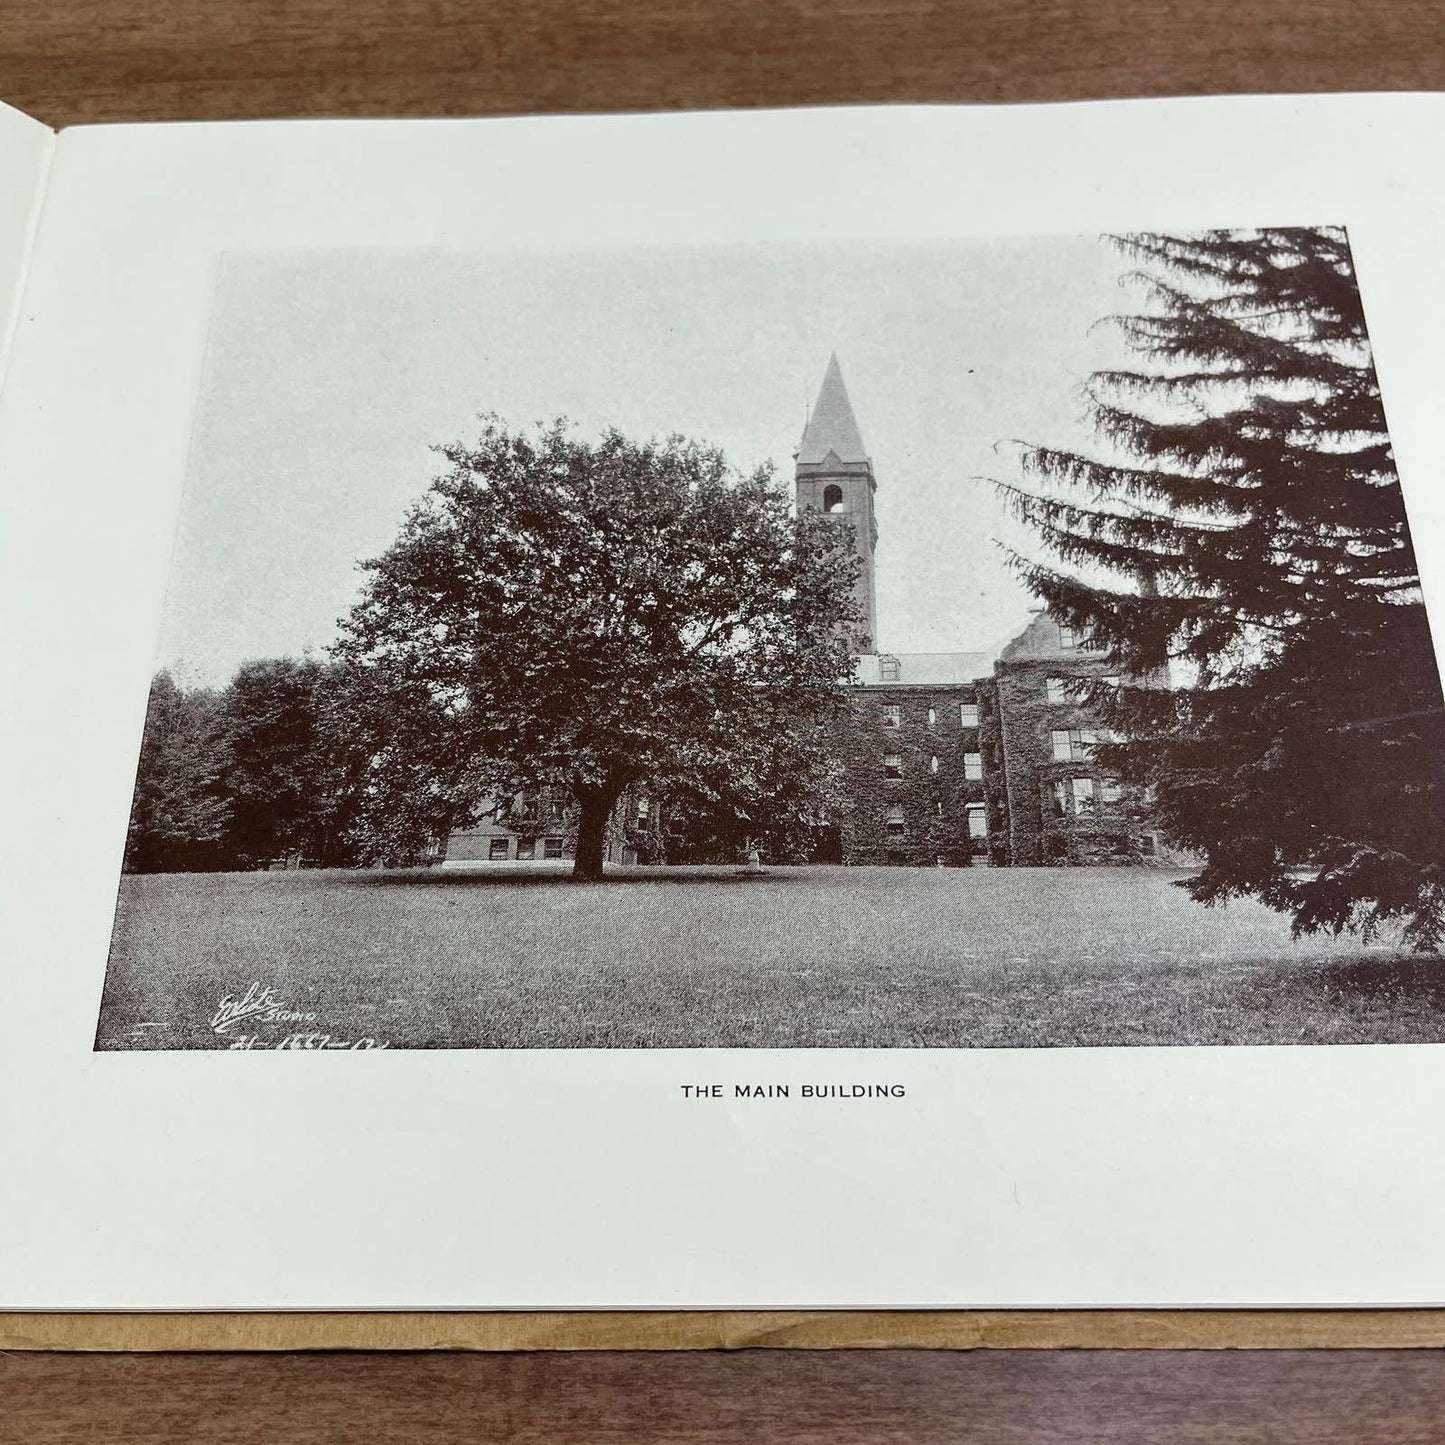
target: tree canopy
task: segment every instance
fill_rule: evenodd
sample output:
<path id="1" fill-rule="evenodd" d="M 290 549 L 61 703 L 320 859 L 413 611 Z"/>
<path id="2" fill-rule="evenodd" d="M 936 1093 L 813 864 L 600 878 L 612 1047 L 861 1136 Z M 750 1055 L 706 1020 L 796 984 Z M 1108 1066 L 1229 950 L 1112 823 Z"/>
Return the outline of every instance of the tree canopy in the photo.
<path id="1" fill-rule="evenodd" d="M 313 863 L 340 865 L 353 861 L 349 830 L 352 820 L 358 763 L 338 727 L 338 710 L 345 693 L 336 666 L 311 657 L 264 659 L 243 664 L 221 696 L 226 762 L 220 779 L 230 807 L 224 840 L 230 866 L 254 867 L 276 858 L 298 855 Z"/>
<path id="2" fill-rule="evenodd" d="M 477 443 L 440 447 L 447 464 L 384 555 L 367 562 L 364 594 L 343 623 L 335 654 L 348 670 L 351 723 L 368 741 L 370 768 L 364 791 L 378 854 L 414 847 L 419 836 L 452 828 L 521 796 L 569 793 L 579 809 L 576 876 L 601 876 L 608 816 L 625 788 L 661 785 L 745 817 L 762 787 L 815 775 L 824 759 L 819 722 L 845 704 L 839 686 L 852 672 L 843 630 L 856 619 L 849 593 L 858 561 L 841 530 L 816 513 L 795 516 L 768 468 L 740 475 L 720 452 L 677 437 L 638 443 L 610 430 L 595 441 L 581 440 L 564 421 L 522 432 L 487 416 Z"/>
<path id="3" fill-rule="evenodd" d="M 1445 787 L 1440 683 L 1349 244 L 1343 229 L 1325 227 L 1116 237 L 1145 296 L 1137 313 L 1116 318 L 1137 364 L 1094 374 L 1087 389 L 1099 443 L 1092 456 L 1036 445 L 1024 449 L 1022 485 L 1003 488 L 1047 555 L 1014 557 L 1024 577 L 1062 621 L 1089 632 L 1133 682 L 1097 698 L 1125 739 L 1100 753 L 1146 790 L 1160 824 L 1205 861 L 1188 888 L 1207 904 L 1249 893 L 1292 915 L 1296 933 L 1375 928 L 1398 919 L 1416 947 L 1438 948 L 1445 930 Z"/>
<path id="4" fill-rule="evenodd" d="M 124 868 L 132 872 L 187 871 L 218 866 L 231 809 L 221 780 L 226 758 L 224 721 L 219 696 L 210 690 L 182 690 L 167 671 L 156 675 L 149 694 L 124 855 Z"/>

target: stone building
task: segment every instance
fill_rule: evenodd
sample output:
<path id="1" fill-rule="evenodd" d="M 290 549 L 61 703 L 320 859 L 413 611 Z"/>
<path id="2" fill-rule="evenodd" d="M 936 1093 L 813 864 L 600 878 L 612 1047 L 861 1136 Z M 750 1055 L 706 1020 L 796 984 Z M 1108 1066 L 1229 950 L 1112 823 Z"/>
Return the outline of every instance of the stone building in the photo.
<path id="1" fill-rule="evenodd" d="M 446 844 L 444 861 L 453 864 L 481 864 L 535 863 L 563 866 L 571 859 L 575 840 L 575 825 L 566 807 L 547 799 L 519 799 L 511 808 L 497 810 L 495 816 L 486 816 L 473 828 L 451 834 Z"/>
<path id="2" fill-rule="evenodd" d="M 1088 703 L 1097 686 L 1116 683 L 1103 656 L 1039 609 L 1017 636 L 995 651 L 923 654 L 889 653 L 877 641 L 874 499 L 878 484 L 835 357 L 830 362 L 797 455 L 796 505 L 824 511 L 850 526 L 863 562 L 856 601 L 868 622 L 868 637 L 854 639 L 857 656 L 849 716 L 834 730 L 834 744 L 845 772 L 848 806 L 819 852 L 819 860 L 861 864 L 950 865 L 981 863 L 1016 866 L 1137 861 L 1158 854 L 1158 838 L 1142 824 L 1139 803 L 1096 759 L 1093 749 L 1105 736 Z"/>
<path id="3" fill-rule="evenodd" d="M 1104 736 L 1085 695 L 1110 680 L 1106 659 L 1038 608 L 1018 635 L 989 652 L 896 653 L 881 649 L 877 635 L 877 480 L 835 356 L 829 363 L 795 458 L 795 505 L 825 513 L 850 529 L 861 563 L 854 599 L 862 619 L 849 640 L 856 664 L 846 715 L 832 727 L 831 742 L 843 772 L 846 804 L 816 839 L 813 862 L 919 866 L 1028 866 L 1141 861 L 1162 855 L 1158 838 L 1145 824 L 1139 802 L 1095 760 L 1094 747 Z M 571 856 L 572 833 L 560 811 L 548 810 L 546 819 L 516 816 L 452 836 L 446 862 L 555 862 Z M 617 863 L 667 861 L 665 799 L 634 789 L 619 804 L 608 857 Z"/>

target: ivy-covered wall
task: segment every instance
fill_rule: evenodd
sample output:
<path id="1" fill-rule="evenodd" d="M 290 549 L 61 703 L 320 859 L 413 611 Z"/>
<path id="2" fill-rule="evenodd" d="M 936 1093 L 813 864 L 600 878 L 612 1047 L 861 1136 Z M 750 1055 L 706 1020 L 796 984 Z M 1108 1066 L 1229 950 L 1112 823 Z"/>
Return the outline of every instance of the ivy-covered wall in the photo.
<path id="1" fill-rule="evenodd" d="M 987 803 L 985 780 L 967 778 L 966 754 L 982 752 L 982 726 L 962 726 L 962 706 L 980 707 L 980 688 L 972 683 L 952 686 L 875 686 L 853 690 L 850 715 L 836 726 L 835 740 L 845 773 L 849 801 L 840 825 L 842 858 L 845 863 L 926 866 L 966 866 L 984 849 L 983 841 L 969 839 L 967 805 Z M 897 758 L 896 777 L 884 760 Z M 896 709 L 897 725 L 892 725 L 890 709 Z"/>
<path id="2" fill-rule="evenodd" d="M 1054 731 L 1097 732 L 1101 725 L 1081 694 L 1065 690 L 1063 696 L 1050 700 L 1049 678 L 1093 684 L 1108 674 L 1111 666 L 1099 653 L 1061 643 L 1059 626 L 1042 613 L 1004 651 L 994 671 L 1003 773 L 1006 780 L 1008 851 L 1015 866 L 1132 863 L 1144 858 L 1136 802 L 1125 793 L 1116 800 L 1105 801 L 1105 785 L 1110 775 L 1085 753 L 1064 762 L 1053 757 Z M 1063 783 L 1071 798 L 1073 779 L 1088 779 L 1093 785 L 1093 809 L 1081 812 L 1057 804 L 1054 785 Z"/>

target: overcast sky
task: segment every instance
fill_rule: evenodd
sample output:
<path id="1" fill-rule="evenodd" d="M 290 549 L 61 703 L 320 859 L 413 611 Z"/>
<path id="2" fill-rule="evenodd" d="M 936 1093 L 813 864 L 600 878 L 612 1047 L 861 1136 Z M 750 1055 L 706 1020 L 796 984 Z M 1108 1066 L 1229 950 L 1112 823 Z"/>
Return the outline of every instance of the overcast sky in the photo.
<path id="1" fill-rule="evenodd" d="M 1093 322 L 1126 306 L 1120 257 L 1101 239 L 1065 237 L 963 245 L 587 249 L 528 256 L 478 252 L 235 253 L 222 262 L 159 656 L 186 683 L 223 684 L 243 660 L 325 648 L 358 590 L 357 560 L 383 551 L 439 466 L 430 445 L 475 436 L 477 412 L 496 411 L 514 425 L 567 415 L 588 435 L 612 424 L 637 437 L 676 431 L 721 446 L 742 469 L 771 459 L 784 477 L 831 352 L 836 351 L 877 476 L 879 643 L 892 652 L 988 648 L 1023 626 L 1031 601 L 1008 572 L 995 540 L 1005 533 L 1004 509 L 982 476 L 1015 477 L 1011 438 L 1085 446 L 1091 441 L 1079 385 L 1094 368 L 1117 358 L 1118 340 Z"/>

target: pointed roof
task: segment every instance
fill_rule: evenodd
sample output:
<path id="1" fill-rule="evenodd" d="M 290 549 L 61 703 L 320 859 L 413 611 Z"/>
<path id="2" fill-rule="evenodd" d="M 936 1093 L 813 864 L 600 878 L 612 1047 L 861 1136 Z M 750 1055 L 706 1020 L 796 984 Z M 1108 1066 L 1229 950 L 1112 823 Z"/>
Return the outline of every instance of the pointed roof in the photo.
<path id="1" fill-rule="evenodd" d="M 816 401 L 799 446 L 796 461 L 800 464 L 822 464 L 832 453 L 840 463 L 867 463 L 869 459 L 846 391 L 837 357 L 835 352 L 831 357 Z"/>

